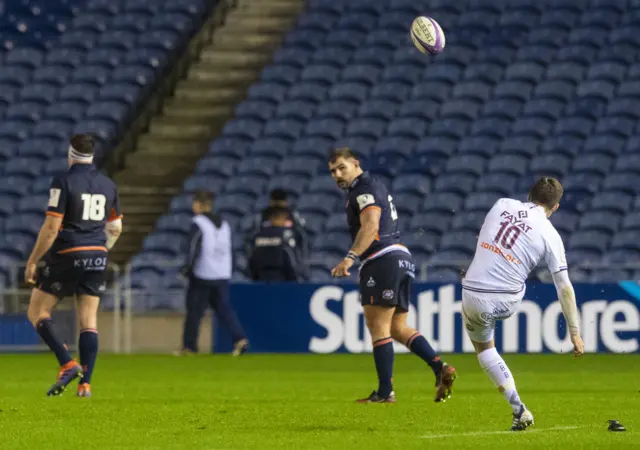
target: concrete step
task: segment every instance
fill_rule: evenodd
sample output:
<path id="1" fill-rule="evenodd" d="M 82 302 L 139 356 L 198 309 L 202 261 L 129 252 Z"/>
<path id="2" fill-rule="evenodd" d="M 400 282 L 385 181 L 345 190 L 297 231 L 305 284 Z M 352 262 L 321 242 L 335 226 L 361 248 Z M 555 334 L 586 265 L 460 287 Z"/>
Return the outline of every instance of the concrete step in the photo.
<path id="1" fill-rule="evenodd" d="M 191 89 L 202 92 L 208 92 L 214 90 L 220 91 L 221 90 L 230 90 L 245 92 L 252 82 L 260 75 L 254 72 L 252 75 L 244 74 L 245 78 L 239 77 L 232 80 L 228 78 L 224 80 L 224 75 L 220 74 L 219 78 L 221 82 L 217 82 L 216 80 L 196 80 L 190 79 L 184 83 L 184 89 Z"/>
<path id="2" fill-rule="evenodd" d="M 227 51 L 217 51 L 214 46 L 209 49 L 204 51 L 201 55 L 201 61 L 207 66 L 212 69 L 225 70 L 225 68 L 238 68 L 259 70 L 272 60 L 272 55 L 264 52 L 249 52 Z"/>
<path id="3" fill-rule="evenodd" d="M 169 203 L 171 196 L 161 195 L 126 195 L 120 194 L 120 202 L 122 206 L 124 206 L 151 205 L 155 206 L 158 205 L 165 205 Z"/>
<path id="4" fill-rule="evenodd" d="M 180 139 L 164 139 L 148 134 L 141 136 L 138 142 L 138 151 L 142 151 L 146 154 L 152 154 L 155 156 L 162 156 L 160 155 L 171 156 L 180 155 L 189 158 L 194 158 L 199 157 L 205 153 L 209 142 L 207 141 L 191 141 Z M 140 183 L 134 183 L 136 186 Z"/>
<path id="5" fill-rule="evenodd" d="M 194 123 L 184 119 L 180 119 L 173 117 L 166 117 L 156 116 L 150 124 L 150 133 L 157 138 L 172 138 L 192 140 L 205 140 L 211 137 L 216 130 L 215 124 L 210 122 Z"/>
<path id="6" fill-rule="evenodd" d="M 195 103 L 205 104 L 215 106 L 232 104 L 240 100 L 244 94 L 244 90 L 240 90 L 232 88 L 216 87 L 204 90 L 197 87 L 192 87 L 186 83 L 175 91 L 175 96 L 176 100 L 183 100 Z"/>
<path id="7" fill-rule="evenodd" d="M 138 196 L 149 196 L 147 195 L 163 196 L 169 198 L 179 193 L 180 189 L 176 187 L 134 186 L 124 185 L 119 187 L 119 192 L 121 196 L 127 195 Z"/>
<path id="8" fill-rule="evenodd" d="M 203 67 L 199 64 L 193 67 L 189 74 L 188 79 L 190 83 L 196 82 L 201 83 L 208 83 L 219 86 L 234 86 L 240 84 L 244 84 L 248 80 L 255 80 L 257 75 L 255 70 L 249 70 L 242 68 L 234 68 L 222 70 L 211 70 L 210 67 Z"/>
<path id="9" fill-rule="evenodd" d="M 236 14 L 230 15 L 227 19 L 225 26 L 228 30 L 242 30 L 246 33 L 273 33 L 281 35 L 290 28 L 296 19 L 296 15 L 286 16 L 277 16 L 271 17 L 262 15 L 258 9 L 255 15 L 251 14 L 251 10 L 247 9 L 245 14 Z"/>
<path id="10" fill-rule="evenodd" d="M 181 169 L 171 171 L 170 167 L 166 172 L 148 173 L 142 173 L 126 169 L 120 172 L 116 178 L 116 182 L 126 183 L 130 185 L 149 186 L 153 185 L 158 186 L 180 186 L 188 176 L 192 174 L 192 169 L 187 170 Z"/>
<path id="11" fill-rule="evenodd" d="M 172 120 L 176 122 L 185 121 L 189 121 L 194 124 L 198 123 L 209 124 L 213 122 L 225 121 L 234 114 L 235 107 L 232 105 L 209 107 L 199 104 L 195 105 L 184 104 L 180 103 L 173 107 L 165 109 L 164 113 L 164 117 Z"/>
<path id="12" fill-rule="evenodd" d="M 253 16 L 270 17 L 286 17 L 297 16 L 304 7 L 304 2 L 299 1 L 285 2 L 269 2 L 261 1 L 259 2 L 250 2 L 246 3 L 246 6 L 239 8 L 238 12 L 242 12 L 245 17 Z"/>
<path id="13" fill-rule="evenodd" d="M 145 226 L 151 223 L 155 223 L 155 220 L 157 220 L 157 216 L 153 215 L 143 214 L 138 214 L 133 210 L 123 218 L 123 236 L 125 236 L 129 227 L 141 226 Z"/>
<path id="14" fill-rule="evenodd" d="M 224 50 L 222 51 L 233 50 L 244 51 L 249 50 L 254 51 L 258 50 L 262 51 L 273 50 L 279 46 L 282 40 L 283 36 L 279 34 L 256 34 L 251 31 L 247 33 L 223 33 L 214 35 L 214 47 L 217 51 Z"/>

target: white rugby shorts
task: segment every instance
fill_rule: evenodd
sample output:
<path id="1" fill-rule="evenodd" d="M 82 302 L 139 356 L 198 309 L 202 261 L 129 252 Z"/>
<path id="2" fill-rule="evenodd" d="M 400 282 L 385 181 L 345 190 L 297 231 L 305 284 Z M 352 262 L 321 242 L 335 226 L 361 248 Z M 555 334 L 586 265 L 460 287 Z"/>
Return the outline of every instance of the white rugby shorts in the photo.
<path id="1" fill-rule="evenodd" d="M 517 310 L 524 296 L 525 288 L 521 292 L 516 294 L 504 293 L 493 293 L 475 292 L 464 289 L 462 291 L 462 314 L 464 325 L 469 336 L 472 341 L 483 343 L 493 340 L 496 320 L 503 320 L 512 316 Z"/>

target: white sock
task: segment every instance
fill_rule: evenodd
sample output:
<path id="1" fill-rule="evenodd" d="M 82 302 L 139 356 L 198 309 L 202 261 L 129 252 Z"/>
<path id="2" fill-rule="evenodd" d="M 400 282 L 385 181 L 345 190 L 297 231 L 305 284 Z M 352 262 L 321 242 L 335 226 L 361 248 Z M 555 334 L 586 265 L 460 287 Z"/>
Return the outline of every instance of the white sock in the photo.
<path id="1" fill-rule="evenodd" d="M 486 350 L 478 354 L 478 358 L 480 365 L 502 394 L 512 408 L 514 414 L 518 414 L 523 404 L 516 389 L 515 381 L 507 365 L 494 347 Z"/>

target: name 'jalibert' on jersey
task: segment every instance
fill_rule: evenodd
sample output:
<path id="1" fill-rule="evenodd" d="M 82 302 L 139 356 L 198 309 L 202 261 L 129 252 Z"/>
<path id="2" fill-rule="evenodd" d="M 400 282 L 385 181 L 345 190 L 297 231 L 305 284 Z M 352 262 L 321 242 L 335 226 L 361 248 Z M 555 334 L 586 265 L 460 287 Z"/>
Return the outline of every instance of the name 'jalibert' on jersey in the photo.
<path id="1" fill-rule="evenodd" d="M 398 230 L 398 215 L 391 196 L 386 187 L 382 182 L 370 176 L 369 172 L 365 172 L 355 179 L 348 190 L 348 200 L 346 208 L 348 225 L 352 240 L 354 240 L 361 227 L 360 216 L 364 211 L 370 208 L 377 208 L 381 211 L 378 235 L 371 245 L 360 257 L 361 262 L 374 256 L 380 256 L 388 251 L 395 249 L 398 245 L 400 240 L 400 234 Z"/>
<path id="2" fill-rule="evenodd" d="M 106 242 L 105 227 L 106 222 L 122 218 L 116 184 L 90 164 L 73 164 L 66 173 L 53 179 L 50 190 L 50 195 L 46 214 L 51 216 L 62 217 L 62 228 L 49 252 L 56 253 L 67 253 L 77 251 L 107 251 L 105 246 Z"/>
<path id="3" fill-rule="evenodd" d="M 543 207 L 530 202 L 522 202 L 514 199 L 502 198 L 497 201 L 487 215 L 480 231 L 474 258 L 462 282 L 465 289 L 478 292 L 509 293 L 519 293 L 524 289 L 525 283 L 531 271 L 535 269 L 539 262 L 544 258 L 550 271 L 554 273 L 567 270 L 565 250 L 561 237 L 547 217 Z"/>

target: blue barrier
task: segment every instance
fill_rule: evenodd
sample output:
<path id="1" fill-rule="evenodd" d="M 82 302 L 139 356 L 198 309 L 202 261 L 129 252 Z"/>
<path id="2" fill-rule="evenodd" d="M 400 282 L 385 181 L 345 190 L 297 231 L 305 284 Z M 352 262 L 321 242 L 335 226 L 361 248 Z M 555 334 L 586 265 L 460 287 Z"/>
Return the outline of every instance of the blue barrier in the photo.
<path id="1" fill-rule="evenodd" d="M 335 352 L 356 353 L 372 351 L 370 336 L 365 331 L 363 316 L 356 285 L 237 284 L 231 287 L 232 302 L 248 334 L 253 352 L 293 353 L 331 353 Z M 586 352 L 638 353 L 640 346 L 640 286 L 633 281 L 602 285 L 584 284 L 574 285 L 581 315 L 581 326 Z M 554 353 L 569 352 L 572 348 L 554 285 L 533 283 L 528 285 L 525 297 L 517 315 L 499 324 L 496 331 L 496 345 L 501 352 Z M 473 348 L 464 331 L 460 314 L 461 285 L 416 284 L 408 322 L 425 335 L 441 353 L 473 352 Z M 225 329 L 216 326 L 214 345 L 215 352 L 227 352 L 231 350 L 231 341 Z M 396 345 L 397 352 L 407 352 L 404 346 Z"/>

